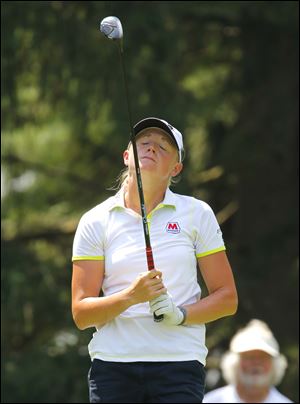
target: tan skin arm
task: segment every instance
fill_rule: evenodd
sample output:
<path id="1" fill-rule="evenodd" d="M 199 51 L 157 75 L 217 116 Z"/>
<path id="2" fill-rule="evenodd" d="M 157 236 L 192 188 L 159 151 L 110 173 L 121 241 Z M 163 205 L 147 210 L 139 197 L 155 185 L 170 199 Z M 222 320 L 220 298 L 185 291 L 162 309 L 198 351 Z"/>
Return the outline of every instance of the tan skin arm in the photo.
<path id="1" fill-rule="evenodd" d="M 187 312 L 186 324 L 198 324 L 207 323 L 226 316 L 232 315 L 236 312 L 238 304 L 238 298 L 234 280 L 231 267 L 226 254 L 224 250 L 198 259 L 200 270 L 209 293 L 209 295 L 201 299 L 196 303 L 184 306 Z"/>
<path id="2" fill-rule="evenodd" d="M 82 260 L 73 262 L 72 285 L 72 313 L 74 321 L 78 328 L 82 330 L 91 327 L 99 326 L 113 319 L 131 306 L 138 303 L 149 301 L 167 291 L 162 282 L 160 271 L 154 270 L 141 273 L 126 289 L 109 296 L 99 297 L 99 294 L 102 287 L 104 276 L 104 261 L 98 261 Z"/>

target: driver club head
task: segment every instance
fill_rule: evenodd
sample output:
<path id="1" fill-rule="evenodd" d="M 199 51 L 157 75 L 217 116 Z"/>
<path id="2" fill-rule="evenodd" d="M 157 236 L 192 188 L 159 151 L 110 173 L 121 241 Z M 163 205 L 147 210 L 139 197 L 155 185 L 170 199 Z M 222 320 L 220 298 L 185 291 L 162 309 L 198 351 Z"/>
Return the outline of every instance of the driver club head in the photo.
<path id="1" fill-rule="evenodd" d="M 117 17 L 113 16 L 110 16 L 103 19 L 100 24 L 100 30 L 104 35 L 110 39 L 114 40 L 123 38 L 123 30 L 122 25 L 120 21 Z"/>

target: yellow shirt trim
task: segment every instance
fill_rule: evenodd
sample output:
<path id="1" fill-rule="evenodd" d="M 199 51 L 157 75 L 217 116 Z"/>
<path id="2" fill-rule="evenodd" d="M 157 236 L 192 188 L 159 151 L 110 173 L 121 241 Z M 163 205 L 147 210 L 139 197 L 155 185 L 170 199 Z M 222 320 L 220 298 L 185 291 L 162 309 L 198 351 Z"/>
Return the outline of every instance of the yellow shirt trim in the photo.
<path id="1" fill-rule="evenodd" d="M 225 246 L 222 246 L 222 247 L 212 250 L 202 253 L 198 254 L 196 254 L 196 257 L 199 258 L 207 256 L 215 253 L 218 252 L 226 250 Z"/>
<path id="2" fill-rule="evenodd" d="M 72 261 L 85 260 L 96 260 L 103 261 L 105 259 L 104 256 L 74 256 L 73 258 L 72 256 Z"/>

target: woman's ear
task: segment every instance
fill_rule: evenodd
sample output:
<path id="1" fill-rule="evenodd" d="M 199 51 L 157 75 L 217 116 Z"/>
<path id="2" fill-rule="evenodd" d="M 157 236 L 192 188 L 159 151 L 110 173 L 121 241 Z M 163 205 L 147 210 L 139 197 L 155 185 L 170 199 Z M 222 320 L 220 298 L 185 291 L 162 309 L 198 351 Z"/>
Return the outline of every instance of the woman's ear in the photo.
<path id="1" fill-rule="evenodd" d="M 129 151 L 127 150 L 126 149 L 123 153 L 123 159 L 125 166 L 128 166 L 129 162 Z"/>
<path id="2" fill-rule="evenodd" d="M 174 177 L 178 175 L 182 170 L 183 166 L 183 164 L 178 162 L 175 166 L 171 172 L 171 176 Z"/>

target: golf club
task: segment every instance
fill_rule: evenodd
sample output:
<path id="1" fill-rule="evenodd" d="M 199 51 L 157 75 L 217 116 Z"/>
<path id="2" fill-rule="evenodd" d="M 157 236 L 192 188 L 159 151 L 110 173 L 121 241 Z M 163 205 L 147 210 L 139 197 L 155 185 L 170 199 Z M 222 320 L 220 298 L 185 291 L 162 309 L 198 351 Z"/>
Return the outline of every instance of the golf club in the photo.
<path id="1" fill-rule="evenodd" d="M 130 138 L 133 149 L 137 182 L 139 195 L 142 219 L 144 235 L 146 247 L 146 253 L 148 270 L 154 269 L 154 263 L 152 249 L 150 241 L 149 229 L 147 219 L 147 215 L 145 206 L 141 175 L 136 144 L 133 127 L 131 111 L 129 99 L 129 95 L 126 72 L 124 59 L 123 42 L 123 29 L 120 20 L 114 16 L 110 16 L 103 19 L 100 24 L 100 30 L 108 39 L 117 40 L 119 51 L 123 75 L 124 81 L 128 115 L 130 130 Z M 159 322 L 163 320 L 163 315 L 157 316 L 154 312 L 154 321 Z"/>

